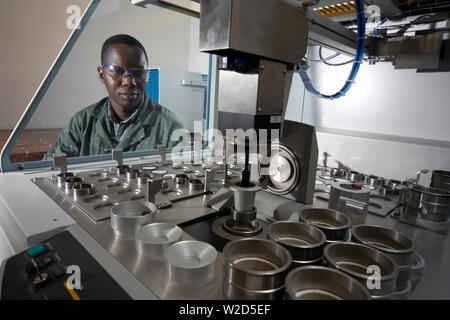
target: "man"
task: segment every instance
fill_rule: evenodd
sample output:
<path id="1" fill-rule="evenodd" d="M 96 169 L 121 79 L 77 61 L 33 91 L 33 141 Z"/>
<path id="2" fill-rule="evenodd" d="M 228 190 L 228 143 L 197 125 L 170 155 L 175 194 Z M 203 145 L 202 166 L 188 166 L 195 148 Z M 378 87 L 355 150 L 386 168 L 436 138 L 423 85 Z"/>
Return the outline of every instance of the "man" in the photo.
<path id="1" fill-rule="evenodd" d="M 99 80 L 104 84 L 109 96 L 92 105 L 85 108 L 74 115 L 70 122 L 63 130 L 54 146 L 47 153 L 43 160 L 51 160 L 53 154 L 64 152 L 69 157 L 84 156 L 108 153 L 114 148 L 120 148 L 124 151 L 151 150 L 160 144 L 172 147 L 179 141 L 171 141 L 171 135 L 174 130 L 182 128 L 182 124 L 171 111 L 153 101 L 145 92 L 149 75 L 147 54 L 142 44 L 130 35 L 114 35 L 106 40 L 102 46 L 101 59 L 101 64 L 98 68 Z"/>

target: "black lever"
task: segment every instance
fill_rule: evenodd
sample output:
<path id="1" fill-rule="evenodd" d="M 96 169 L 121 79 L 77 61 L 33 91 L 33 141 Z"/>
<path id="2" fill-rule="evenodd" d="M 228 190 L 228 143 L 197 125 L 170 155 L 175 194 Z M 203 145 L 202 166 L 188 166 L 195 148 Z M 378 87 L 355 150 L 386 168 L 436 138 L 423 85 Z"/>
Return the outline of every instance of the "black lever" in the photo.
<path id="1" fill-rule="evenodd" d="M 245 165 L 242 175 L 241 187 L 250 187 L 250 179 L 249 160 L 249 139 L 247 136 L 245 139 Z"/>

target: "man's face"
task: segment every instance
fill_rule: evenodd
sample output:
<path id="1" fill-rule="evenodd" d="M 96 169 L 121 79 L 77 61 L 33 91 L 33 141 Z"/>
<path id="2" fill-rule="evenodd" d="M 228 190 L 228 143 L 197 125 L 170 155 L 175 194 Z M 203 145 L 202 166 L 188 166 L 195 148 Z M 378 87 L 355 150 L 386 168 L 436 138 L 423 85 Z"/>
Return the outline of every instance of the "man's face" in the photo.
<path id="1" fill-rule="evenodd" d="M 104 83 L 110 98 L 113 105 L 121 107 L 125 111 L 133 111 L 135 108 L 141 101 L 144 95 L 148 80 L 148 79 L 143 80 L 135 79 L 129 74 L 125 77 L 121 77 L 111 71 L 106 67 L 99 67 L 99 74 L 100 82 Z M 104 64 L 109 64 L 126 68 L 133 68 L 142 69 L 147 68 L 147 63 L 144 51 L 137 47 L 125 44 L 113 44 L 109 46 L 108 52 L 105 58 Z"/>

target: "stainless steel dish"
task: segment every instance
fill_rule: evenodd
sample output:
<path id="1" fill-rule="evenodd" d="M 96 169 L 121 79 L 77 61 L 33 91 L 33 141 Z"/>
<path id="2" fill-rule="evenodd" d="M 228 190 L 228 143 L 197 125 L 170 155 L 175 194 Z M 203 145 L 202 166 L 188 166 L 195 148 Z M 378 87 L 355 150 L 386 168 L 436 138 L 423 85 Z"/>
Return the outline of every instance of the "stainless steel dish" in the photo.
<path id="1" fill-rule="evenodd" d="M 326 237 L 324 233 L 313 225 L 300 222 L 284 221 L 277 221 L 279 222 L 274 222 L 269 225 L 268 234 L 270 239 L 278 243 L 287 249 L 291 254 L 294 261 L 313 261 L 322 257 L 323 249 L 325 245 Z"/>
<path id="2" fill-rule="evenodd" d="M 166 252 L 166 270 L 169 277 L 174 280 L 186 284 L 205 284 L 213 281 L 216 277 L 216 269 L 217 253 L 216 249 L 207 243 L 194 240 L 177 242 L 169 247 Z"/>
<path id="3" fill-rule="evenodd" d="M 264 239 L 259 239 L 246 238 L 232 241 L 225 245 L 223 250 L 224 266 L 223 292 L 226 299 L 283 299 L 285 286 L 284 281 L 292 261 L 289 251 L 282 246 L 272 241 Z"/>
<path id="4" fill-rule="evenodd" d="M 415 217 L 437 222 L 447 222 L 450 214 L 450 192 L 442 189 L 424 187 L 419 185 L 417 185 L 410 188 L 407 203 L 408 213 Z"/>
<path id="5" fill-rule="evenodd" d="M 143 201 L 127 201 L 115 206 L 111 209 L 111 226 L 115 235 L 121 237 L 129 238 L 133 239 L 137 230 L 138 230 L 140 226 L 154 222 L 157 216 L 158 209 L 155 204 Z"/>
<path id="6" fill-rule="evenodd" d="M 410 279 L 410 269 L 413 262 L 415 247 L 414 241 L 400 232 L 377 226 L 359 225 L 352 228 L 352 239 L 355 241 L 376 249 L 384 253 L 392 258 L 397 263 L 399 271 L 396 290 L 398 291 L 402 290 L 407 286 Z"/>
<path id="7" fill-rule="evenodd" d="M 164 260 L 167 248 L 173 244 L 180 241 L 183 235 L 182 229 L 175 225 L 164 223 L 151 223 L 153 224 L 143 225 L 138 229 L 135 236 L 136 242 L 136 248 L 139 253 L 143 255 L 148 256 L 155 260 Z"/>
<path id="8" fill-rule="evenodd" d="M 369 293 L 373 296 L 386 296 L 396 291 L 396 285 L 398 274 L 398 268 L 396 262 L 390 257 L 378 250 L 365 245 L 347 242 L 340 242 L 327 245 L 324 251 L 324 260 L 326 265 L 337 269 L 359 280 L 363 285 L 368 287 Z M 373 271 L 377 266 L 380 272 L 378 286 L 376 281 L 372 281 L 375 275 Z"/>
<path id="9" fill-rule="evenodd" d="M 223 221 L 223 227 L 228 233 L 239 236 L 252 236 L 257 234 L 261 232 L 262 228 L 261 224 L 256 220 L 253 220 L 249 222 L 235 220 L 233 217 L 229 217 Z"/>
<path id="10" fill-rule="evenodd" d="M 349 218 L 344 214 L 336 210 L 325 208 L 308 208 L 303 210 L 299 214 L 299 220 L 303 222 L 311 224 L 320 229 L 326 236 L 327 241 L 342 241 L 348 239 L 349 231 L 351 226 L 351 222 Z"/>
<path id="11" fill-rule="evenodd" d="M 335 269 L 321 266 L 304 266 L 306 267 L 297 268 L 291 271 L 286 278 L 286 298 L 290 300 L 368 300 L 371 298 L 367 289 L 357 280 L 346 274 Z"/>

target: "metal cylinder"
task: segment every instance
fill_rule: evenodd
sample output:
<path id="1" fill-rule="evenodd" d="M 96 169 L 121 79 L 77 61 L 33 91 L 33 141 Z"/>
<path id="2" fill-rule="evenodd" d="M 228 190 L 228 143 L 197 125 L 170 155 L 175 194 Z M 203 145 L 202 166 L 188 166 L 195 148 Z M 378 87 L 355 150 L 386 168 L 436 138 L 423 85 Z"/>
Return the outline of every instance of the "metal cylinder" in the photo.
<path id="1" fill-rule="evenodd" d="M 302 210 L 299 214 L 299 220 L 303 222 L 311 224 L 320 229 L 326 236 L 326 241 L 345 241 L 348 237 L 351 225 L 350 219 L 344 214 L 338 211 L 332 209 L 324 208 L 307 208 Z"/>
<path id="2" fill-rule="evenodd" d="M 154 222 L 156 218 L 158 210 L 156 206 L 152 203 L 143 201 L 127 201 L 115 206 L 111 209 L 111 226 L 115 235 L 122 237 L 134 239 L 136 231 L 138 230 L 140 226 Z"/>
<path id="3" fill-rule="evenodd" d="M 71 191 L 75 184 L 78 184 L 83 182 L 83 179 L 80 177 L 73 176 L 66 178 L 64 181 L 64 186 L 67 192 Z"/>
<path id="4" fill-rule="evenodd" d="M 137 177 L 140 172 L 138 169 L 131 168 L 127 168 L 129 169 L 126 169 L 126 177 L 129 181 L 130 180 L 137 178 Z"/>
<path id="5" fill-rule="evenodd" d="M 334 178 L 343 178 L 347 177 L 347 171 L 343 169 L 339 168 L 332 168 L 330 171 L 330 176 Z"/>
<path id="6" fill-rule="evenodd" d="M 84 183 L 77 183 L 73 185 L 73 193 L 75 198 L 82 196 L 94 194 L 96 191 L 93 185 L 94 184 Z"/>
<path id="7" fill-rule="evenodd" d="M 65 181 L 68 177 L 73 177 L 74 175 L 73 173 L 69 172 L 63 172 L 65 173 L 61 173 L 57 175 L 56 174 L 57 182 L 57 183 L 59 187 L 63 186 L 63 185 Z"/>
<path id="8" fill-rule="evenodd" d="M 381 177 L 372 175 L 369 175 L 366 181 L 372 191 L 373 190 L 378 189 L 381 185 L 385 184 L 385 179 Z"/>
<path id="9" fill-rule="evenodd" d="M 380 251 L 365 245 L 347 242 L 339 242 L 327 245 L 324 251 L 324 261 L 326 265 L 337 269 L 359 280 L 363 285 L 368 287 L 369 293 L 373 296 L 383 296 L 388 295 L 396 291 L 396 285 L 398 274 L 398 268 L 396 262 L 391 258 Z M 371 282 L 371 279 L 379 282 L 379 286 L 375 283 Z M 381 274 L 374 275 L 378 268 Z M 376 275 L 378 279 L 373 279 Z"/>
<path id="10" fill-rule="evenodd" d="M 450 171 L 438 170 L 434 170 L 433 172 L 432 170 L 432 175 L 430 187 L 434 188 L 443 189 L 449 191 L 450 191 Z"/>
<path id="11" fill-rule="evenodd" d="M 269 225 L 268 232 L 269 238 L 287 249 L 291 254 L 293 261 L 309 262 L 316 261 L 322 257 L 326 239 L 325 234 L 319 229 L 310 224 L 300 222 L 284 221 L 277 221 L 279 222 L 274 222 Z"/>
<path id="12" fill-rule="evenodd" d="M 142 226 L 137 230 L 135 238 L 136 240 L 136 248 L 139 253 L 155 260 L 164 260 L 167 248 L 173 244 L 180 241 L 183 235 L 182 229 L 175 225 L 164 223 L 154 223 Z"/>
<path id="13" fill-rule="evenodd" d="M 120 176 L 120 175 L 125 173 L 129 167 L 128 165 L 120 165 L 115 168 L 116 174 L 116 175 Z"/>
<path id="14" fill-rule="evenodd" d="M 178 188 L 182 188 L 186 187 L 187 184 L 189 179 L 189 176 L 185 174 L 176 174 L 174 180 L 177 189 Z"/>
<path id="15" fill-rule="evenodd" d="M 198 191 L 203 191 L 204 187 L 204 185 L 202 181 L 198 179 L 189 179 L 188 182 L 188 191 L 191 193 L 200 192 Z"/>
<path id="16" fill-rule="evenodd" d="M 166 270 L 169 277 L 174 280 L 186 284 L 205 284 L 213 281 L 216 277 L 216 269 L 217 253 L 216 249 L 207 243 L 190 239 L 189 241 L 182 241 L 174 244 L 167 249 L 166 256 Z"/>
<path id="17" fill-rule="evenodd" d="M 250 211 L 238 211 L 234 209 L 236 208 L 232 208 L 232 218 L 236 221 L 246 223 L 250 223 L 254 220 L 255 220 L 257 216 L 257 212 L 256 209 L 254 209 Z"/>
<path id="18" fill-rule="evenodd" d="M 254 208 L 254 204 L 256 192 L 261 190 L 262 188 L 250 182 L 250 187 L 242 187 L 239 182 L 234 184 L 230 186 L 231 191 L 232 189 L 234 200 L 234 206 L 235 210 L 240 211 L 252 211 Z"/>
<path id="19" fill-rule="evenodd" d="M 365 180 L 366 176 L 362 173 L 355 171 L 349 171 L 347 177 L 348 180 L 355 183 L 363 183 Z"/>
<path id="20" fill-rule="evenodd" d="M 291 271 L 286 278 L 286 298 L 290 300 L 368 300 L 371 298 L 367 289 L 357 280 L 346 274 L 335 269 L 321 266 L 304 266 L 306 267 L 297 268 Z"/>
<path id="21" fill-rule="evenodd" d="M 361 224 L 365 222 L 370 195 L 370 187 L 359 185 L 359 184 L 340 182 L 335 182 L 331 184 L 330 191 L 329 208 L 345 213 L 350 219 L 353 225 L 357 224 Z"/>
<path id="22" fill-rule="evenodd" d="M 407 202 L 408 212 L 413 216 L 427 220 L 437 222 L 447 222 L 450 214 L 450 192 L 441 189 L 424 187 L 419 185 L 417 185 L 410 188 Z"/>
<path id="23" fill-rule="evenodd" d="M 407 287 L 410 277 L 410 270 L 413 260 L 415 248 L 414 242 L 407 236 L 397 231 L 377 226 L 359 225 L 352 228 L 352 239 L 355 241 L 376 249 L 384 253 L 393 259 L 397 264 L 399 273 L 397 280 L 396 291 L 400 291 Z"/>
<path id="24" fill-rule="evenodd" d="M 224 266 L 223 289 L 224 297 L 228 299 L 283 299 L 285 288 L 284 281 L 292 261 L 289 251 L 282 246 L 270 240 L 262 239 L 245 238 L 245 239 L 234 240 L 225 245 L 223 250 Z"/>

